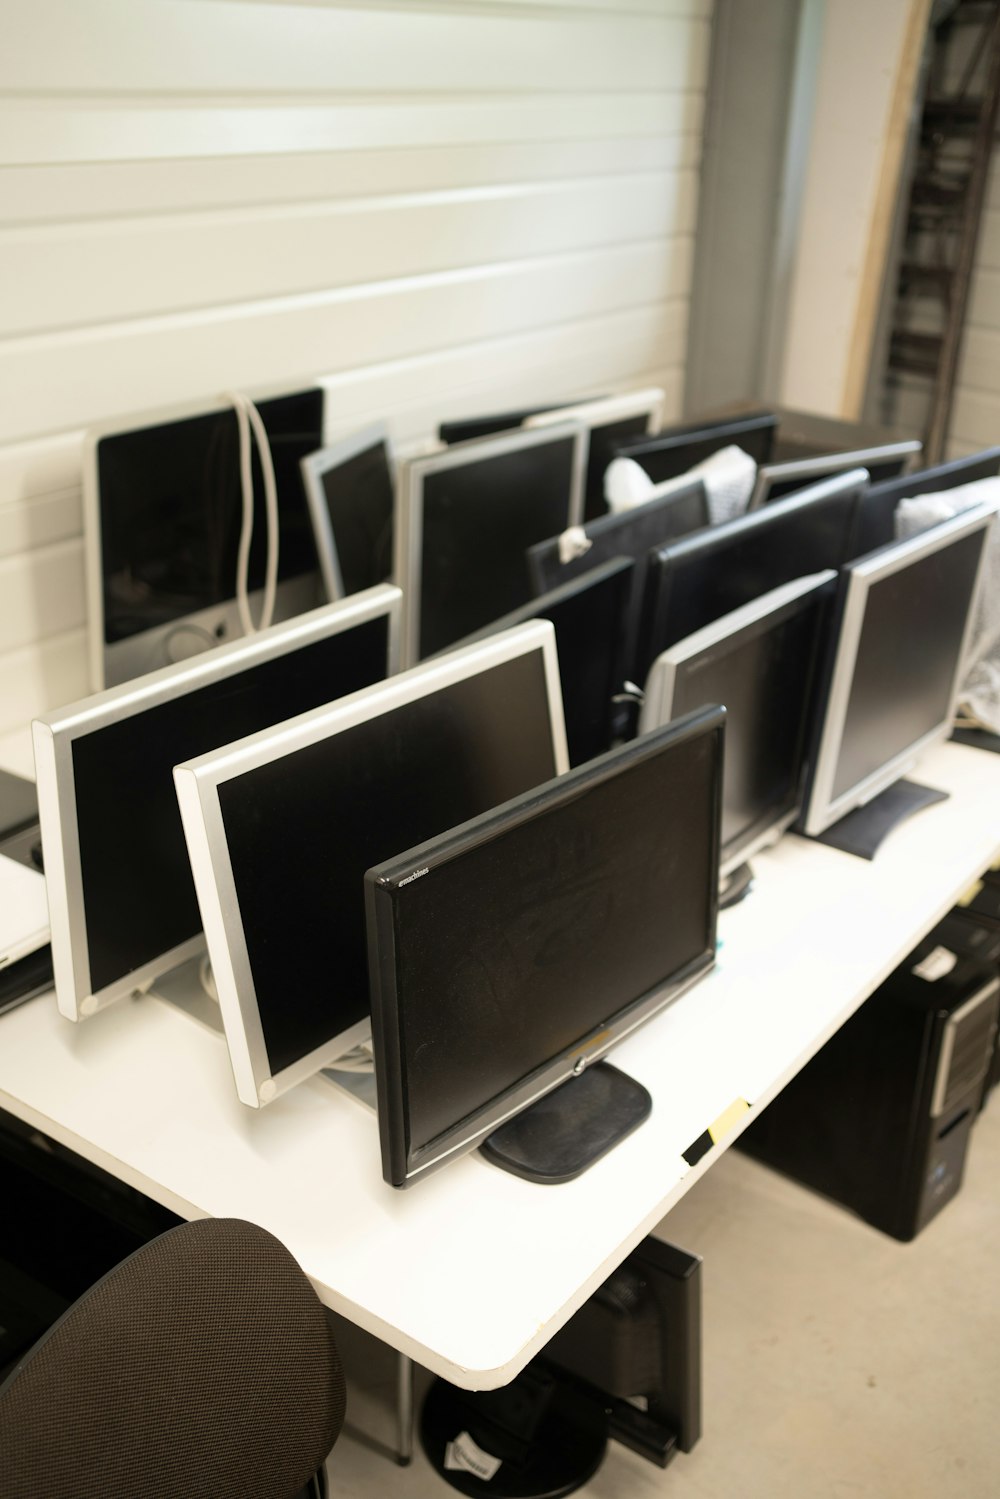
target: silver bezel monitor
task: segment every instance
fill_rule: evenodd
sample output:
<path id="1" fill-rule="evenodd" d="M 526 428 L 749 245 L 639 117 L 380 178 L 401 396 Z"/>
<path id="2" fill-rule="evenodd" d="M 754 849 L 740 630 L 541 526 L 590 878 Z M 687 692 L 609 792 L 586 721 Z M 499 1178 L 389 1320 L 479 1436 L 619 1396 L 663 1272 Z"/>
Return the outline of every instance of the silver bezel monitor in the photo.
<path id="1" fill-rule="evenodd" d="M 384 1180 L 405 1188 L 481 1143 L 492 1131 L 564 1083 L 568 1087 L 615 1045 L 706 975 L 715 961 L 723 711 L 716 706 L 601 756 L 567 775 L 369 869 L 365 881 L 379 1124 Z"/>
<path id="2" fill-rule="evenodd" d="M 906 541 L 890 544 L 842 568 L 834 650 L 825 707 L 803 823 L 805 833 L 815 837 L 904 776 L 925 749 L 950 735 L 971 635 L 975 602 L 982 580 L 986 539 L 996 516 L 993 507 L 977 506 Z M 944 620 L 941 599 L 923 592 L 903 619 L 897 604 L 892 615 L 893 630 L 874 640 L 886 667 L 873 682 L 855 684 L 866 641 L 866 622 L 873 629 L 870 607 L 880 584 L 977 534 L 980 544 L 970 593 L 952 601 L 952 618 Z M 909 640 L 918 624 L 924 631 L 924 642 L 943 639 L 944 663 L 939 663 L 935 688 L 947 677 L 937 705 L 929 715 L 925 705 L 908 700 L 927 690 L 926 662 L 915 659 Z M 878 749 L 865 757 L 873 764 L 842 781 L 845 744 L 851 732 L 850 715 L 855 706 Z M 877 722 L 888 714 L 903 722 Z M 908 708 L 915 719 L 911 725 L 906 719 Z"/>
<path id="3" fill-rule="evenodd" d="M 220 395 L 125 416 L 97 424 L 85 433 L 82 457 L 82 482 L 91 682 L 95 691 L 133 679 L 244 634 L 236 598 L 236 553 L 240 519 L 238 502 L 214 518 L 216 556 L 200 550 L 193 560 L 202 573 L 211 572 L 223 555 L 232 559 L 232 580 L 214 578 L 204 586 L 216 599 L 206 607 L 194 608 L 178 594 L 162 608 L 170 617 L 109 639 L 104 590 L 113 584 L 105 575 L 105 553 L 114 543 L 103 520 L 103 503 L 122 504 L 125 490 L 140 508 L 144 494 L 143 469 L 114 501 L 102 500 L 102 470 L 111 459 L 101 445 L 127 443 L 181 442 L 185 425 L 217 417 L 232 417 L 233 447 L 221 481 L 238 490 L 235 410 L 231 399 Z M 320 601 L 315 551 L 296 455 L 285 462 L 277 455 L 279 533 L 285 541 L 284 560 L 279 546 L 279 573 L 272 624 L 315 607 Z M 302 455 L 321 443 L 325 393 L 317 386 L 245 392 L 267 419 L 268 404 L 295 400 L 318 403 L 317 430 L 301 434 Z M 252 558 L 264 555 L 266 530 L 262 504 L 255 503 L 255 519 Z M 138 608 L 147 608 L 152 589 L 144 578 L 128 578 Z M 252 570 L 249 602 L 252 618 L 259 619 L 265 589 L 253 586 Z M 162 452 L 155 483 L 164 483 Z M 294 538 L 293 561 L 287 562 L 289 538 Z M 164 601 L 171 599 L 170 586 L 161 584 Z M 180 555 L 184 549 L 179 541 L 174 549 Z M 207 457 L 203 483 L 208 484 Z M 176 512 L 184 495 L 178 491 Z M 168 548 L 155 553 L 166 557 Z M 140 464 L 137 453 L 130 460 Z"/>
<path id="4" fill-rule="evenodd" d="M 326 597 L 332 601 L 390 579 L 393 559 L 392 529 L 395 504 L 394 459 L 386 424 L 376 423 L 352 433 L 302 458 L 300 466 Z M 370 475 L 363 514 L 357 512 L 357 496 L 350 493 L 356 478 L 337 472 L 364 458 L 377 475 L 376 488 L 382 487 L 382 505 L 372 491 Z M 360 564 L 354 555 L 359 550 L 368 554 Z M 355 559 L 345 567 L 342 556 Z M 338 481 L 343 491 L 338 505 Z M 350 576 L 354 568 L 360 576 Z"/>
<path id="5" fill-rule="evenodd" d="M 917 440 L 907 440 L 848 452 L 835 453 L 804 459 L 759 466 L 748 507 L 750 511 L 769 503 L 773 489 L 777 486 L 799 481 L 804 486 L 816 480 L 858 468 L 867 469 L 872 484 L 901 475 L 911 469 L 922 451 L 922 443 Z"/>
<path id="6" fill-rule="evenodd" d="M 33 737 L 41 830 L 44 847 L 56 992 L 59 1011 L 73 1021 L 93 1014 L 115 1001 L 144 991 L 181 963 L 205 950 L 193 889 L 190 902 L 194 923 L 184 940 L 163 942 L 156 934 L 157 881 L 176 880 L 187 862 L 179 816 L 175 827 L 179 848 L 166 850 L 169 875 L 157 863 L 157 854 L 133 823 L 117 826 L 112 819 L 81 835 L 81 816 L 94 817 L 82 807 L 76 756 L 101 754 L 101 735 L 110 731 L 119 749 L 140 716 L 222 683 L 233 681 L 249 670 L 278 662 L 384 617 L 387 627 L 386 675 L 397 670 L 401 594 L 395 587 L 381 586 L 337 604 L 323 607 L 262 632 L 68 706 L 33 722 Z M 162 785 L 148 785 L 138 740 L 121 769 L 136 792 L 165 803 L 170 818 L 176 809 L 170 764 Z M 113 920 L 100 912 L 116 909 L 115 889 L 125 881 L 144 909 L 133 918 L 118 911 Z M 124 918 L 128 945 L 135 948 L 127 962 L 95 956 L 115 941 L 115 929 Z M 98 841 L 101 855 L 117 861 L 113 870 L 87 879 L 84 868 L 94 866 Z M 182 751 L 182 756 L 205 744 L 204 735 Z M 150 926 L 140 939 L 137 929 L 141 923 Z"/>
<path id="7" fill-rule="evenodd" d="M 822 622 L 837 574 L 833 568 L 784 584 L 713 622 L 663 652 L 655 661 L 647 679 L 639 723 L 639 734 L 646 734 L 707 703 L 720 702 L 727 708 L 726 752 L 723 773 L 723 838 L 719 873 L 724 878 L 791 827 L 801 810 Z M 781 627 L 797 625 L 811 609 L 816 613 L 806 641 L 798 641 L 799 654 L 770 662 L 781 669 L 776 681 L 763 672 L 763 681 L 781 689 L 781 702 L 766 700 L 759 667 L 745 685 L 753 695 L 757 721 L 767 715 L 767 723 L 741 724 L 738 707 L 721 696 L 712 675 L 713 667 L 731 662 L 741 650 L 768 636 L 778 642 Z M 780 739 L 783 751 L 789 751 L 787 775 L 775 777 L 773 765 L 765 776 L 757 766 L 736 764 L 747 738 L 759 753 L 761 729 Z M 732 802 L 734 777 L 739 779 L 740 825 L 726 836 L 727 804 Z M 753 815 L 747 820 L 748 801 Z"/>
<path id="8" fill-rule="evenodd" d="M 410 460 L 401 476 L 397 517 L 394 576 L 404 591 L 402 660 L 407 667 L 442 650 L 519 606 L 531 596 L 523 554 L 528 546 L 580 521 L 588 435 L 583 423 L 563 421 L 537 430 L 519 429 L 492 437 L 456 444 L 431 455 Z M 477 509 L 477 486 L 468 482 L 480 475 L 484 529 L 487 509 L 497 523 L 483 533 L 481 550 L 446 548 L 444 554 L 425 559 L 427 493 L 439 476 L 467 470 L 462 505 Z M 564 492 L 538 493 L 523 485 L 511 497 L 511 514 L 520 506 L 518 525 L 506 529 L 491 486 L 489 469 L 501 474 L 504 460 L 567 444 L 571 445 Z M 426 640 L 424 577 L 430 567 L 445 566 L 446 584 L 438 577 L 433 590 L 428 589 L 429 607 L 450 609 L 459 598 L 460 627 L 447 639 Z M 481 582 L 498 564 L 498 547 L 502 562 L 500 587 L 485 591 Z M 447 535 L 449 514 L 457 508 L 447 495 L 441 497 L 443 533 Z"/>
<path id="9" fill-rule="evenodd" d="M 604 489 L 605 474 L 621 443 L 654 433 L 661 422 L 665 396 L 661 388 L 648 388 L 606 397 L 596 398 L 570 406 L 537 413 L 526 418 L 523 427 L 530 429 L 551 425 L 561 420 L 577 420 L 584 423 L 590 433 L 587 468 L 584 484 L 583 514 L 585 519 L 591 520 L 607 512 L 607 504 Z M 624 423 L 629 430 L 620 431 Z M 636 422 L 645 426 L 637 429 Z"/>
<path id="10" fill-rule="evenodd" d="M 256 928 L 250 941 L 244 925 L 231 829 L 241 836 L 252 823 L 255 858 L 261 838 L 254 781 L 283 779 L 286 799 L 310 795 L 317 775 L 326 771 L 328 741 L 370 724 L 392 750 L 400 779 L 406 769 L 414 822 L 427 817 L 403 734 L 389 716 L 417 705 L 418 713 L 433 714 L 458 763 L 472 763 L 447 699 L 453 689 L 489 690 L 489 682 L 473 680 L 521 663 L 530 671 L 546 706 L 545 745 L 525 746 L 525 765 L 537 750 L 550 767 L 543 780 L 569 769 L 553 628 L 548 622 L 535 622 L 438 658 L 322 709 L 175 768 L 174 778 L 238 1095 L 247 1106 L 261 1107 L 366 1041 L 371 1029 L 366 976 L 362 993 L 342 993 L 332 954 L 338 935 L 351 951 L 359 944 L 364 967 L 363 874 L 381 856 L 377 850 L 356 873 L 360 931 L 337 930 L 335 922 L 345 919 L 342 901 L 327 897 L 326 866 L 331 865 L 333 879 L 354 878 L 337 866 L 337 807 L 350 797 L 352 817 L 366 817 L 378 788 L 362 789 L 360 771 L 347 786 L 328 779 L 326 810 L 288 814 L 269 833 L 293 851 L 280 869 L 269 869 L 266 854 L 255 865 L 253 878 L 283 885 L 267 908 L 274 927 Z M 258 979 L 268 965 L 250 954 L 273 944 L 267 963 L 278 972 L 287 944 L 297 944 L 294 961 L 323 975 L 301 1002 L 310 1007 L 309 1030 L 328 1025 L 322 1040 L 275 1066 L 270 1059 L 264 1013 L 270 1015 L 272 1046 L 283 1053 L 293 1050 L 273 1019 L 288 993 L 290 980 Z M 513 781 L 514 773 L 501 761 L 487 725 L 475 751 L 494 757 L 492 773 Z M 301 933 L 303 896 L 320 903 L 322 919 Z M 477 813 L 493 805 L 486 783 L 476 788 Z M 517 731 L 511 702 L 498 700 L 495 709 Z M 323 874 L 304 892 L 311 860 Z M 288 922 L 277 908 L 283 902 L 295 905 Z M 521 791 L 537 783 L 524 770 Z"/>

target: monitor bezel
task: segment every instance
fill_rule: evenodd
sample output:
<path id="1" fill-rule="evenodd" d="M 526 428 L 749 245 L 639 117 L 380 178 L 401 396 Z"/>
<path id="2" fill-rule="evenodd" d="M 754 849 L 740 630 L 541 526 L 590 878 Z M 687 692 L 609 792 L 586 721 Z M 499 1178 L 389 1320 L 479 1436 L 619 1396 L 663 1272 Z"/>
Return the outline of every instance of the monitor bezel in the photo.
<path id="1" fill-rule="evenodd" d="M 98 447 L 107 439 L 147 429 L 235 410 L 231 398 L 212 394 L 201 399 L 172 404 L 108 419 L 89 427 L 84 434 L 81 454 L 85 576 L 88 622 L 88 659 L 91 685 L 95 693 L 161 669 L 163 662 L 151 662 L 150 654 L 173 632 L 186 627 L 210 635 L 222 631 L 221 639 L 244 638 L 236 598 L 235 579 L 232 598 L 185 615 L 169 623 L 134 633 L 119 642 L 105 642 L 104 585 Z M 316 570 L 277 583 L 275 611 L 277 619 L 290 618 L 317 606 Z M 240 391 L 256 404 L 317 392 L 322 396 L 322 425 L 326 421 L 327 391 L 321 379 L 308 382 Z M 265 590 L 259 588 L 247 595 L 251 612 L 258 618 Z"/>
<path id="2" fill-rule="evenodd" d="M 711 623 L 666 650 L 655 659 L 646 682 L 639 722 L 639 734 L 651 732 L 671 721 L 679 674 L 699 658 L 730 650 L 742 639 L 750 640 L 798 613 L 798 609 L 825 590 L 830 591 L 839 574 L 833 569 L 827 569 L 783 584 Z M 757 818 L 742 835 L 722 845 L 720 853 L 720 875 L 723 879 L 762 849 L 775 842 L 794 823 L 801 812 L 805 787 L 801 773 L 793 803 L 786 803 L 776 815 Z M 807 689 L 807 700 L 803 707 L 803 721 L 800 725 L 804 755 L 809 746 L 809 725 L 805 720 L 811 691 Z M 813 682 L 819 662 L 814 655 L 811 676 Z"/>
<path id="3" fill-rule="evenodd" d="M 319 561 L 321 577 L 329 602 L 337 601 L 346 597 L 335 534 L 323 483 L 324 476 L 332 470 L 377 447 L 383 448 L 387 464 L 394 511 L 396 459 L 385 422 L 377 422 L 353 432 L 303 457 L 299 463 Z"/>
<path id="4" fill-rule="evenodd" d="M 518 428 L 489 437 L 453 444 L 431 454 L 414 457 L 407 464 L 399 486 L 395 530 L 394 577 L 404 592 L 401 656 L 404 667 L 416 665 L 420 658 L 420 621 L 421 613 L 424 480 L 452 468 L 467 467 L 550 443 L 573 440 L 573 451 L 567 507 L 567 527 L 579 524 L 582 519 L 589 436 L 585 423 L 563 419 L 538 429 Z"/>
<path id="5" fill-rule="evenodd" d="M 805 483 L 854 468 L 868 468 L 869 464 L 893 460 L 897 458 L 914 460 L 922 453 L 922 441 L 912 439 L 845 452 L 759 466 L 747 510 L 752 511 L 768 504 L 771 487 L 777 482 L 800 479 Z"/>
<path id="6" fill-rule="evenodd" d="M 86 1018 L 116 1001 L 146 990 L 174 967 L 205 950 L 204 936 L 200 933 L 97 990 L 92 985 L 73 759 L 74 744 L 84 737 L 244 671 L 383 616 L 388 619 L 387 675 L 398 669 L 399 628 L 403 596 L 393 585 L 380 585 L 332 605 L 326 605 L 250 637 L 246 637 L 67 706 L 32 722 L 41 832 L 44 844 L 57 1004 L 61 1014 L 74 1021 Z M 144 877 L 140 862 L 135 878 Z"/>
<path id="7" fill-rule="evenodd" d="M 238 1095 L 247 1106 L 260 1108 L 331 1063 L 368 1037 L 371 1019 L 366 1016 L 293 1063 L 271 1073 L 218 792 L 228 782 L 339 733 L 513 659 L 540 651 L 546 685 L 556 774 L 563 775 L 569 768 L 553 627 L 547 622 L 532 622 L 470 647 L 453 651 L 282 724 L 175 767 L 174 780 Z"/>
<path id="8" fill-rule="evenodd" d="M 961 688 L 978 597 L 983 581 L 987 538 L 996 516 L 996 507 L 978 505 L 905 541 L 890 543 L 841 569 L 841 601 L 826 703 L 816 749 L 802 828 L 808 836 L 819 836 L 849 812 L 868 803 L 907 772 L 927 748 L 949 737 Z M 941 722 L 835 798 L 832 789 L 839 761 L 868 597 L 872 585 L 978 530 L 984 533 L 960 649 L 956 656 L 948 708 Z"/>
<path id="9" fill-rule="evenodd" d="M 633 740 L 508 803 L 378 865 L 365 874 L 372 998 L 372 1028 L 383 1177 L 391 1186 L 408 1187 L 479 1144 L 502 1123 L 600 1059 L 646 1021 L 686 992 L 714 966 L 718 909 L 722 744 L 725 709 L 713 707 L 699 710 L 645 738 Z M 703 734 L 716 737 L 716 774 L 709 842 L 708 939 L 702 953 L 661 984 L 633 999 L 591 1033 L 585 1033 L 566 1048 L 414 1153 L 407 1148 L 405 1125 L 406 1112 L 398 1026 L 393 1024 L 395 970 L 387 958 L 394 948 L 390 882 L 398 889 L 414 872 L 446 863 L 602 783 L 667 749 Z"/>

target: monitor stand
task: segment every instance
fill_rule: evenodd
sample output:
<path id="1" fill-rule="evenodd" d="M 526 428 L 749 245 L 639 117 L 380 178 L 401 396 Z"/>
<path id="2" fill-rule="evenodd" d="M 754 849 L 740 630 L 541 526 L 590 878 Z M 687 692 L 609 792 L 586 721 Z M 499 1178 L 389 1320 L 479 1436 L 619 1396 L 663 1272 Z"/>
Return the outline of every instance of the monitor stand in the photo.
<path id="1" fill-rule="evenodd" d="M 648 1118 L 653 1102 L 645 1086 L 604 1061 L 589 1067 L 527 1107 L 492 1132 L 479 1147 L 484 1157 L 495 1165 L 526 1180 L 542 1184 L 559 1184 L 575 1179 Z"/>
<path id="2" fill-rule="evenodd" d="M 751 890 L 754 877 L 752 868 L 748 861 L 734 869 L 727 875 L 720 878 L 719 887 L 719 909 L 726 909 L 742 901 Z"/>
<path id="3" fill-rule="evenodd" d="M 145 992 L 149 995 L 162 999 L 189 1015 L 214 1033 L 223 1034 L 224 1030 L 218 1001 L 205 991 L 201 978 L 201 967 L 203 954 L 184 961 L 155 980 Z"/>
<path id="4" fill-rule="evenodd" d="M 866 804 L 847 814 L 821 834 L 815 836 L 815 840 L 871 861 L 887 835 L 902 821 L 927 806 L 948 799 L 948 793 L 903 779 L 896 782 Z"/>

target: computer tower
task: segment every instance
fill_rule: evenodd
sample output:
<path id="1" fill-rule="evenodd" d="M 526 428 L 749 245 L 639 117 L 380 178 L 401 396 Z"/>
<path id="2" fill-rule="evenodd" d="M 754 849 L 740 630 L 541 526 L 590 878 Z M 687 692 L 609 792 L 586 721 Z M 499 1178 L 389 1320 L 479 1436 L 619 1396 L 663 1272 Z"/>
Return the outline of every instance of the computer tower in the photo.
<path id="1" fill-rule="evenodd" d="M 947 954 L 931 937 L 918 947 L 767 1108 L 739 1142 L 748 1153 L 848 1207 L 876 1227 L 900 1240 L 912 1240 L 957 1193 L 962 1181 L 971 1127 L 979 1110 L 985 1080 L 993 1059 L 1000 990 L 996 968 L 962 958 L 944 973 L 955 954 Z"/>

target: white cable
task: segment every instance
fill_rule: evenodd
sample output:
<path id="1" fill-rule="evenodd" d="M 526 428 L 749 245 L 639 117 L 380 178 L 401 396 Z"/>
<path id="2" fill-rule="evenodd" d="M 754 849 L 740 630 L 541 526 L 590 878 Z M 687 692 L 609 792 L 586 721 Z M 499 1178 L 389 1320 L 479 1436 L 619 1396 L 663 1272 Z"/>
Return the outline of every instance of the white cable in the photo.
<path id="1" fill-rule="evenodd" d="M 267 433 L 256 406 L 242 392 L 228 392 L 228 398 L 234 406 L 239 432 L 240 475 L 242 500 L 242 523 L 237 557 L 236 600 L 241 625 L 245 634 L 252 634 L 271 625 L 275 606 L 279 557 L 279 523 L 275 475 Z M 251 445 L 251 431 L 257 445 L 262 471 L 268 539 L 264 592 L 260 623 L 255 625 L 250 612 L 249 599 L 249 562 L 254 520 Z"/>

